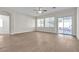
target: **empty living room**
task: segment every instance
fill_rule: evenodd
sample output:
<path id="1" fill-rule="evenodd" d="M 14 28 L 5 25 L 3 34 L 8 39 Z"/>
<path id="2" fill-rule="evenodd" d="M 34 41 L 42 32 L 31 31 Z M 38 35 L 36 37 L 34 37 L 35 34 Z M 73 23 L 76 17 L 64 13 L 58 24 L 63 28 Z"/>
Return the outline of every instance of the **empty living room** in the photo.
<path id="1" fill-rule="evenodd" d="M 79 52 L 79 46 L 78 48 L 79 44 L 79 8 L 77 7 L 0 7 L 0 52 Z"/>
<path id="2" fill-rule="evenodd" d="M 0 0 L 0 59 L 79 59 L 79 0 Z"/>

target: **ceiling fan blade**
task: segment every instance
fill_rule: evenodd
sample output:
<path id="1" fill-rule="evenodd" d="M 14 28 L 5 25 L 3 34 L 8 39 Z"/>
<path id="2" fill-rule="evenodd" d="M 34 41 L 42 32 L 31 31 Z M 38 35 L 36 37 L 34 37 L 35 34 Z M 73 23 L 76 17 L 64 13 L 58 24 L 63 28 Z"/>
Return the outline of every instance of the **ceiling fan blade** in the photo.
<path id="1" fill-rule="evenodd" d="M 54 9 L 57 7 L 52 7 Z"/>
<path id="2" fill-rule="evenodd" d="M 45 12 L 48 10 L 43 10 Z"/>
<path id="3" fill-rule="evenodd" d="M 35 11 L 39 11 L 37 10 L 32 10 Z"/>

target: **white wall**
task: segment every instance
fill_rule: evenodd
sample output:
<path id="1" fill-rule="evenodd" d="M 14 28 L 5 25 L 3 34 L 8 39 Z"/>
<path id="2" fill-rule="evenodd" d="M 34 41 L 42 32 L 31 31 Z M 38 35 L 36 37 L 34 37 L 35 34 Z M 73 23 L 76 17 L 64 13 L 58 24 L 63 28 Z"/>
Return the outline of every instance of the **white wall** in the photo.
<path id="1" fill-rule="evenodd" d="M 27 32 L 34 31 L 35 23 L 35 22 L 34 18 L 31 17 L 27 15 L 20 13 L 14 11 L 7 8 L 1 7 L 0 8 L 0 14 L 5 15 L 11 16 L 10 17 L 10 26 L 9 30 L 10 28 L 10 33 L 13 34 L 18 33 Z"/>
<path id="2" fill-rule="evenodd" d="M 79 40 L 79 8 L 77 8 L 77 37 Z"/>
<path id="3" fill-rule="evenodd" d="M 23 15 L 21 14 L 17 13 L 15 14 L 14 25 L 14 33 L 16 33 L 29 32 L 34 31 L 35 27 L 35 20 L 33 18 L 29 17 L 25 16 L 27 15 Z"/>
<path id="4" fill-rule="evenodd" d="M 40 16 L 37 18 L 42 18 L 51 17 L 55 17 L 68 16 L 72 16 L 73 20 L 72 18 L 73 22 L 72 20 L 73 25 L 72 32 L 73 30 L 73 35 L 76 35 L 76 10 L 77 12 L 76 8 L 72 8 L 64 10 L 63 10 L 51 13 L 50 13 L 46 15 Z M 52 32 L 55 33 L 57 33 L 57 18 L 55 21 L 55 27 Z"/>

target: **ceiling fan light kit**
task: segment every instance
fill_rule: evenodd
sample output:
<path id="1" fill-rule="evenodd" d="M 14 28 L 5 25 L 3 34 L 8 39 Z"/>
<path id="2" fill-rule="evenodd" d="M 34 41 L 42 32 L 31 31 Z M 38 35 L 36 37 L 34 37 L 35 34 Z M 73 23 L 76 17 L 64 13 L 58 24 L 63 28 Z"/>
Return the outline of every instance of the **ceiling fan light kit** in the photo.
<path id="1" fill-rule="evenodd" d="M 34 10 L 37 14 L 41 14 L 47 12 L 48 10 L 41 8 L 43 7 L 37 7 L 39 8 Z M 56 7 L 51 7 L 54 9 L 56 9 Z"/>
<path id="2" fill-rule="evenodd" d="M 33 10 L 35 11 L 39 14 L 41 14 L 47 11 L 48 10 L 44 10 L 40 7 L 38 7 L 38 10 Z"/>
<path id="3" fill-rule="evenodd" d="M 43 13 L 43 11 L 38 11 L 39 14 Z"/>

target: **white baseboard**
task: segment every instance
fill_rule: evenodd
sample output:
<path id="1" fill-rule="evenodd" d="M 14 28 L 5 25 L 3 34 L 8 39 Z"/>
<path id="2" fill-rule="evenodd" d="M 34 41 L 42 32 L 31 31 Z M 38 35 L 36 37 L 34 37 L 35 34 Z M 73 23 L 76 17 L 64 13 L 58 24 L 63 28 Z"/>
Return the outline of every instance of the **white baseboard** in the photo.
<path id="1" fill-rule="evenodd" d="M 13 35 L 22 33 L 31 32 L 35 31 L 34 28 L 27 28 L 29 29 L 21 30 L 17 31 L 17 30 L 9 34 Z"/>
<path id="2" fill-rule="evenodd" d="M 79 40 L 79 36 L 77 36 L 78 41 Z"/>
<path id="3" fill-rule="evenodd" d="M 10 35 L 14 35 L 16 33 L 10 33 Z"/>
<path id="4" fill-rule="evenodd" d="M 26 31 L 24 32 L 19 32 L 11 33 L 11 35 L 19 34 L 24 33 L 28 33 Z M 32 31 L 27 31 L 30 32 L 34 32 Z"/>

